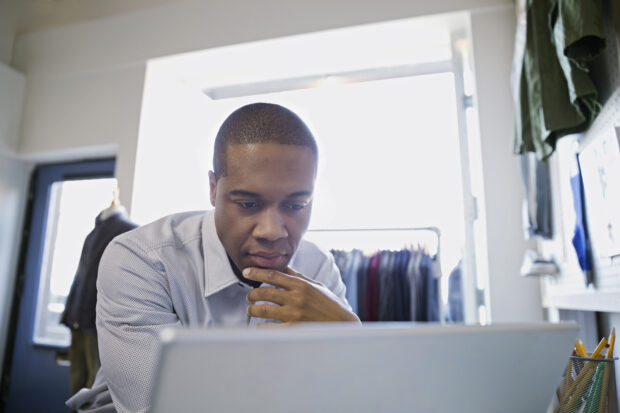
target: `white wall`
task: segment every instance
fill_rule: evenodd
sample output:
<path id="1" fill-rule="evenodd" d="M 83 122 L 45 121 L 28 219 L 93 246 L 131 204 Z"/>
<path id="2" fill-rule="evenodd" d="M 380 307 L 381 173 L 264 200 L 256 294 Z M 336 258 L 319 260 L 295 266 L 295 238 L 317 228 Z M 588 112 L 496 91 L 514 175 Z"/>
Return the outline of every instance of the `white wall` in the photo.
<path id="1" fill-rule="evenodd" d="M 20 73 L 0 62 L 0 152 L 9 153 L 16 153 L 18 147 L 21 119 L 23 108 L 25 89 L 25 77 Z"/>
<path id="2" fill-rule="evenodd" d="M 513 9 L 498 9 L 472 13 L 471 23 L 480 131 L 487 231 L 490 310 L 491 322 L 538 321 L 543 319 L 539 280 L 522 278 L 519 274 L 521 262 L 526 246 L 523 236 L 521 210 L 523 191 L 517 157 L 512 154 L 514 126 L 512 95 L 510 88 L 510 76 L 515 27 L 515 15 Z"/>
<path id="3" fill-rule="evenodd" d="M 133 173 L 136 150 L 145 68 L 145 62 L 121 68 L 112 68 L 106 67 L 90 72 L 49 73 L 49 75 L 27 74 L 27 87 L 21 138 L 18 153 L 21 157 L 32 160 L 45 162 L 112 156 L 117 155 L 116 176 L 119 180 L 121 199 L 126 205 L 131 205 L 131 194 L 133 186 Z"/>
<path id="4" fill-rule="evenodd" d="M 12 57 L 14 37 L 13 33 L 14 21 L 17 15 L 14 0 L 0 0 L 0 164 L 0 352 L 0 366 L 3 365 L 8 325 L 15 281 L 28 184 L 31 167 L 29 163 L 14 157 L 17 150 L 25 84 L 25 79 L 23 75 L 9 67 Z"/>
<path id="5" fill-rule="evenodd" d="M 363 2 L 352 0 L 306 2 L 283 0 L 272 1 L 267 5 L 260 1 L 236 0 L 224 2 L 189 0 L 169 5 L 21 36 L 16 39 L 13 62 L 15 67 L 27 74 L 28 84 L 19 155 L 34 160 L 63 160 L 78 157 L 96 157 L 117 154 L 117 171 L 122 201 L 131 210 L 140 107 L 143 90 L 145 66 L 148 59 L 244 42 L 347 26 L 451 11 L 512 5 L 511 0 L 446 0 L 430 2 L 414 2 L 402 0 Z"/>
<path id="6" fill-rule="evenodd" d="M 303 1 L 275 0 L 268 3 L 246 0 L 232 0 L 225 2 L 190 0 L 147 10 L 18 37 L 14 52 L 14 65 L 28 76 L 25 113 L 18 153 L 33 160 L 48 158 L 65 159 L 114 153 L 118 155 L 116 174 L 120 182 L 122 200 L 130 209 L 139 132 L 141 103 L 146 63 L 152 58 L 257 40 L 375 22 L 469 9 L 476 9 L 472 18 L 478 89 L 488 224 L 489 263 L 492 321 L 515 321 L 541 320 L 542 314 L 537 283 L 519 278 L 519 266 L 523 250 L 520 215 L 521 194 L 516 159 L 510 152 L 512 145 L 512 112 L 509 85 L 509 73 L 514 31 L 513 0 L 457 0 L 427 1 L 391 0 L 360 2 L 356 0 L 331 0 Z"/>
<path id="7" fill-rule="evenodd" d="M 26 200 L 26 194 L 31 166 L 27 163 L 6 155 L 0 152 L 0 338 L 0 366 L 2 366 L 6 342 L 7 332 L 16 274 L 18 257 L 21 240 L 21 233 Z"/>
<path id="8" fill-rule="evenodd" d="M 11 63 L 14 39 L 14 25 L 17 14 L 17 9 L 15 6 L 15 1 L 11 0 L 0 0 L 0 62 L 8 65 Z"/>

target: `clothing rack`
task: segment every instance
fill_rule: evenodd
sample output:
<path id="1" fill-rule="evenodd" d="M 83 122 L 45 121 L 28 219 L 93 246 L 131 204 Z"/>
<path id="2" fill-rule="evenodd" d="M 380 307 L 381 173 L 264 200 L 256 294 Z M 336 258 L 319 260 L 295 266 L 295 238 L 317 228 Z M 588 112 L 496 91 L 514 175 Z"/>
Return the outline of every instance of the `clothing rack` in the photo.
<path id="1" fill-rule="evenodd" d="M 308 232 L 378 232 L 401 231 L 428 231 L 432 232 L 436 235 L 437 239 L 437 243 L 436 256 L 438 259 L 440 256 L 440 244 L 441 232 L 439 228 L 435 226 L 426 226 L 424 227 L 416 227 L 394 228 L 353 228 L 347 229 L 343 228 L 337 229 L 309 229 Z"/>
<path id="2" fill-rule="evenodd" d="M 434 261 L 440 263 L 440 248 L 441 232 L 439 228 L 435 226 L 425 226 L 423 227 L 411 227 L 389 228 L 343 228 L 321 229 L 317 228 L 308 230 L 309 235 L 321 233 L 323 234 L 338 233 L 376 233 L 381 232 L 386 233 L 390 237 L 389 233 L 393 232 L 406 233 L 402 235 L 410 239 L 410 235 L 405 232 L 427 232 L 430 236 L 430 242 L 436 237 L 436 250 L 432 252 L 432 246 L 428 245 L 429 237 L 424 237 L 425 246 L 429 248 L 424 248 L 424 253 Z M 436 299 L 438 315 L 438 321 L 442 322 L 445 321 L 445 309 L 443 305 L 441 290 L 441 282 L 437 279 L 435 287 L 424 287 L 427 288 L 434 288 L 435 290 L 433 295 Z M 398 243 L 403 241 L 402 236 L 396 237 Z M 394 247 L 392 244 L 392 248 L 384 248 L 385 252 L 391 251 Z M 403 249 L 411 249 L 409 245 L 403 245 Z M 379 246 L 375 253 L 380 253 L 381 249 Z M 323 239 L 323 246 L 329 240 Z M 381 240 L 376 243 L 381 245 Z M 358 239 L 356 234 L 353 238 Z M 405 243 L 410 243 L 406 239 Z M 344 251 L 348 251 L 347 247 Z M 360 297 L 358 295 L 358 303 Z M 325 238 L 324 235 L 320 237 Z M 376 238 L 371 235 L 371 237 Z"/>

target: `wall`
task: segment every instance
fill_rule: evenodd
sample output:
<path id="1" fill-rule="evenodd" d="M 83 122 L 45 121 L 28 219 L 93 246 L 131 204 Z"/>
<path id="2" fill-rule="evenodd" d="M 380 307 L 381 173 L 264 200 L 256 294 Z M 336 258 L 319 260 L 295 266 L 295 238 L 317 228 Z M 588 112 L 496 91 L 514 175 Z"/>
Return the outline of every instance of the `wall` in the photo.
<path id="1" fill-rule="evenodd" d="M 145 64 L 150 58 L 269 38 L 346 26 L 470 8 L 492 7 L 511 4 L 511 0 L 446 0 L 435 2 L 412 2 L 401 0 L 360 3 L 354 0 L 308 2 L 272 1 L 267 8 L 261 2 L 242 0 L 223 2 L 189 0 L 160 7 L 18 37 L 15 45 L 14 66 L 28 75 L 28 87 L 22 137 L 19 153 L 31 159 L 61 160 L 73 157 L 72 151 L 79 148 L 80 156 L 95 157 L 118 153 L 117 172 L 123 202 L 131 208 L 135 155 L 139 124 L 139 114 Z"/>
<path id="2" fill-rule="evenodd" d="M 0 0 L 0 19 L 0 62 L 8 65 L 11 63 L 13 46 L 15 36 L 14 35 L 14 22 L 17 16 L 15 5 L 13 0 Z"/>
<path id="3" fill-rule="evenodd" d="M 12 303 L 12 297 L 15 281 L 28 184 L 31 167 L 29 163 L 14 157 L 18 145 L 19 129 L 25 84 L 25 79 L 22 75 L 9 67 L 12 58 L 14 37 L 13 32 L 13 22 L 17 14 L 14 0 L 0 0 L 0 70 L 0 231 L 0 337 L 5 337 Z M 0 367 L 3 362 L 6 342 L 3 338 L 0 342 Z"/>
<path id="4" fill-rule="evenodd" d="M 539 280 L 519 277 L 521 262 L 526 245 L 523 239 L 521 212 L 523 191 L 517 157 L 512 154 L 514 122 L 510 76 L 515 27 L 515 15 L 512 9 L 498 10 L 472 13 L 471 23 L 481 143 L 487 233 L 489 282 L 488 293 L 492 322 L 535 321 L 543 319 Z"/>
<path id="5" fill-rule="evenodd" d="M 508 85 L 514 23 L 513 0 L 452 0 L 415 2 L 404 0 L 361 2 L 354 0 L 299 2 L 273 0 L 267 8 L 263 2 L 238 0 L 223 2 L 189 0 L 170 5 L 17 37 L 13 65 L 26 74 L 28 84 L 19 155 L 32 160 L 91 157 L 115 153 L 118 157 L 116 174 L 120 181 L 122 202 L 131 208 L 142 95 L 146 62 L 152 58 L 257 40 L 340 27 L 468 9 L 477 11 L 472 17 L 472 29 L 478 73 L 478 97 L 482 138 L 484 177 L 487 193 L 489 263 L 492 321 L 530 321 L 542 319 L 537 283 L 519 278 L 519 267 L 523 249 L 519 208 L 521 196 L 516 160 L 510 153 L 512 132 L 511 101 Z M 506 187 L 516 189 L 506 195 Z"/>
<path id="6" fill-rule="evenodd" d="M 3 91 L 0 95 L 0 152 L 5 153 L 15 153 L 18 147 L 21 119 L 23 107 L 25 88 L 25 77 L 20 73 L 0 62 L 0 91 Z"/>
<path id="7" fill-rule="evenodd" d="M 12 303 L 12 293 L 14 288 L 19 251 L 21 240 L 21 233 L 26 201 L 26 192 L 31 168 L 30 164 L 0 153 L 0 337 L 5 337 Z M 2 364 L 6 342 L 3 338 L 0 342 L 0 367 Z"/>

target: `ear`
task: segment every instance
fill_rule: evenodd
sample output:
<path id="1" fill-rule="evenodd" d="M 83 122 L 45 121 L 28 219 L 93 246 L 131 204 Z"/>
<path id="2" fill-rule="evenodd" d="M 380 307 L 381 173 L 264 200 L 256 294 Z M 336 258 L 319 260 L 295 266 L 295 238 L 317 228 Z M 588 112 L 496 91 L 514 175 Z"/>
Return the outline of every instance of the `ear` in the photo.
<path id="1" fill-rule="evenodd" d="M 209 175 L 210 195 L 210 199 L 211 205 L 215 207 L 216 193 L 217 185 L 215 175 L 213 171 L 209 171 Z"/>

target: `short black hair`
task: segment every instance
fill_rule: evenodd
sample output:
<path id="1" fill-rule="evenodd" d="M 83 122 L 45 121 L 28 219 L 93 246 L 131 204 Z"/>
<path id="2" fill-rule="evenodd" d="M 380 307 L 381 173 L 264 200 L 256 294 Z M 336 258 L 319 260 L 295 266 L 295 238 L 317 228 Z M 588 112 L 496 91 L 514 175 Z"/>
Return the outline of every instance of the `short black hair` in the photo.
<path id="1" fill-rule="evenodd" d="M 266 103 L 253 103 L 242 107 L 236 110 L 227 117 L 221 126 L 215 140 L 213 162 L 214 172 L 216 179 L 227 174 L 227 149 L 229 145 L 241 144 L 274 143 L 309 147 L 315 156 L 315 164 L 318 160 L 318 148 L 314 137 L 307 125 L 299 116 L 289 109 L 276 104 Z"/>

